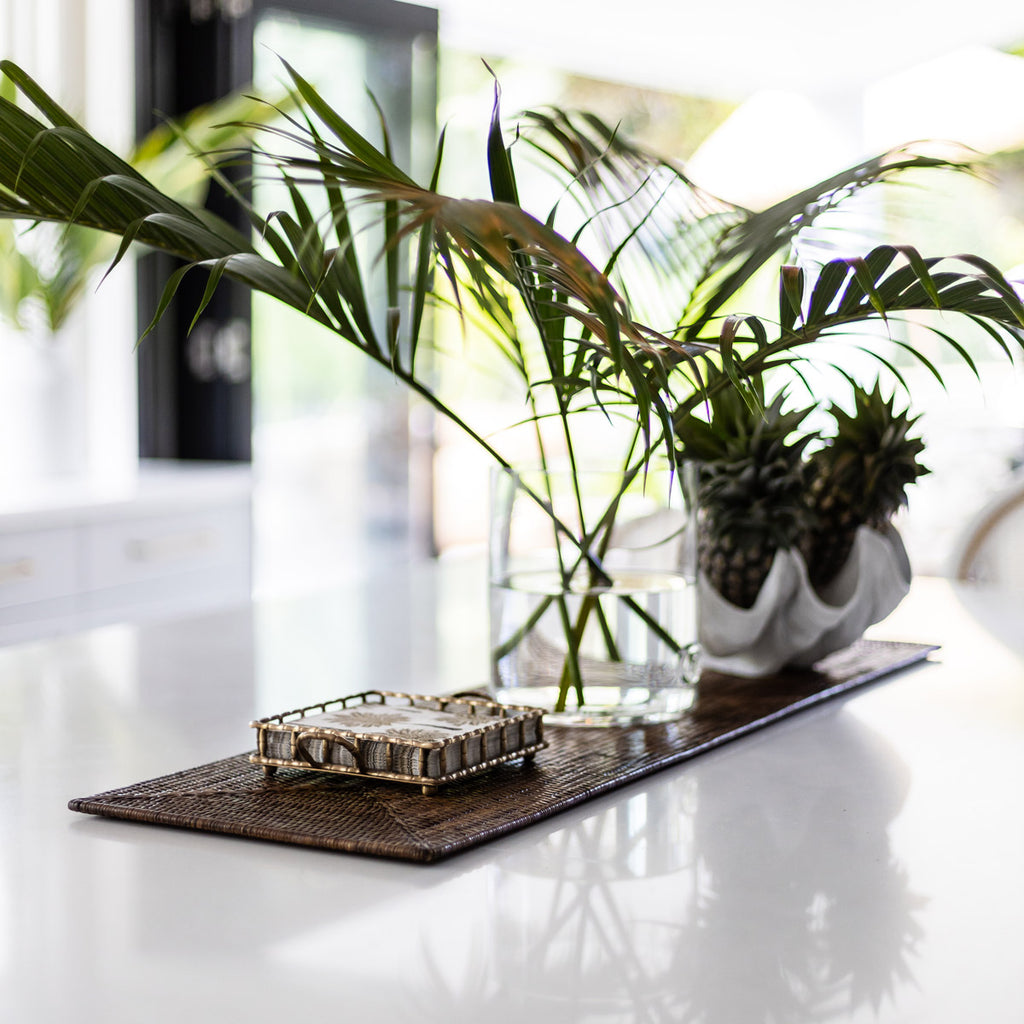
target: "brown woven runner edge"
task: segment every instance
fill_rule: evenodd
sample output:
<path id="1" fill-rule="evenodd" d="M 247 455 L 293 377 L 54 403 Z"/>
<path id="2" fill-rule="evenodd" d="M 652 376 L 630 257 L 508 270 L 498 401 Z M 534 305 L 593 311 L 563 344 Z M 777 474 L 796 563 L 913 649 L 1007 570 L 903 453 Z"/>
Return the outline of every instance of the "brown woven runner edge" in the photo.
<path id="1" fill-rule="evenodd" d="M 871 652 L 885 652 L 892 656 L 871 668 L 838 680 L 776 710 L 710 736 L 704 742 L 680 746 L 648 762 L 619 765 L 616 772 L 603 778 L 593 778 L 524 813 L 508 815 L 457 835 L 419 840 L 409 826 L 381 795 L 390 793 L 387 784 L 357 782 L 369 788 L 358 795 L 361 803 L 371 803 L 376 793 L 378 808 L 400 825 L 404 836 L 399 841 L 348 834 L 328 835 L 314 834 L 215 816 L 186 814 L 153 804 L 163 796 L 172 800 L 206 795 L 217 796 L 219 790 L 182 790 L 181 783 L 207 770 L 222 769 L 232 761 L 248 770 L 248 752 L 91 796 L 71 799 L 67 806 L 72 810 L 111 818 L 284 843 L 346 853 L 366 854 L 426 863 L 436 861 L 526 827 L 756 731 L 795 714 L 925 660 L 938 646 L 887 641 L 861 641 L 861 646 Z M 162 782 L 164 791 L 140 793 L 139 788 Z M 245 797 L 245 792 L 229 791 L 222 795 Z M 418 798 L 430 801 L 444 800 L 444 789 L 439 797 Z M 549 727 L 549 735 L 566 731 Z M 577 736 L 581 730 L 568 730 Z"/>

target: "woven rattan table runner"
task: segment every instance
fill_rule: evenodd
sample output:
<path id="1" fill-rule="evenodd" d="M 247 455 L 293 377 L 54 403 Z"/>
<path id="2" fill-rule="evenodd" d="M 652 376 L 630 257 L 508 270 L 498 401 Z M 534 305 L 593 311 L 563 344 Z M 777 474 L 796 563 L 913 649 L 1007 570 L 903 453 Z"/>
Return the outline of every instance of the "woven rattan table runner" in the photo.
<path id="1" fill-rule="evenodd" d="M 752 681 L 712 672 L 703 675 L 694 707 L 680 720 L 664 725 L 621 728 L 546 728 L 550 746 L 536 755 L 532 764 L 513 762 L 442 788 L 437 796 L 423 796 L 417 787 L 283 768 L 270 779 L 243 754 L 68 803 L 72 810 L 110 817 L 361 854 L 431 862 L 519 829 L 637 779 L 687 759 L 924 659 L 934 646 L 862 640 L 808 670 L 790 670 Z"/>

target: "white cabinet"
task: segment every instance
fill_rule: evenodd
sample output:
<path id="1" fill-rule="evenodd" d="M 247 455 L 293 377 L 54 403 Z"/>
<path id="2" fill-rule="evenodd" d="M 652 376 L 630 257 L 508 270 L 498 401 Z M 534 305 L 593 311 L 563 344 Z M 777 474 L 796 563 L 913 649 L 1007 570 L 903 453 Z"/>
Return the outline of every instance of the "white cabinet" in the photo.
<path id="1" fill-rule="evenodd" d="M 83 562 L 82 569 L 83 589 L 94 591 L 133 584 L 147 583 L 194 572 L 228 567 L 246 562 L 249 556 L 249 507 L 229 506 L 192 509 L 169 515 L 157 515 L 86 524 L 81 530 Z"/>
<path id="2" fill-rule="evenodd" d="M 66 597 L 74 593 L 78 586 L 76 534 L 73 528 L 65 526 L 0 534 L 0 617 L 5 608 Z"/>
<path id="3" fill-rule="evenodd" d="M 205 611 L 247 600 L 251 590 L 251 472 L 248 466 L 156 463 L 144 466 L 132 486 L 115 494 L 69 495 L 64 502 L 50 495 L 46 504 L 0 512 L 0 644 L 41 637 L 70 629 L 152 616 Z"/>

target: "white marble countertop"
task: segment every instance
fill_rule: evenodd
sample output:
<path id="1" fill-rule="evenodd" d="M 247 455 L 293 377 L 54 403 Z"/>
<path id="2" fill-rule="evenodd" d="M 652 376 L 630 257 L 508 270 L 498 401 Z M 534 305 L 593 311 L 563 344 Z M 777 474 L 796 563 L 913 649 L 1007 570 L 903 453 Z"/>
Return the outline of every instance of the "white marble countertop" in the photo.
<path id="1" fill-rule="evenodd" d="M 428 867 L 102 819 L 67 811 L 66 801 L 249 749 L 251 718 L 376 685 L 430 693 L 479 683 L 483 668 L 485 603 L 475 567 L 455 566 L 440 572 L 425 568 L 308 599 L 246 606 L 200 618 L 122 626 L 0 649 L 0 1020 L 29 1024 L 264 1022 L 298 1019 L 578 1022 L 890 1022 L 1018 1024 L 1024 1016 L 1024 652 L 995 639 L 942 581 L 916 580 L 912 595 L 874 635 L 942 643 L 937 659 L 490 844 Z M 1024 607 L 1001 596 L 993 602 L 1010 637 Z"/>

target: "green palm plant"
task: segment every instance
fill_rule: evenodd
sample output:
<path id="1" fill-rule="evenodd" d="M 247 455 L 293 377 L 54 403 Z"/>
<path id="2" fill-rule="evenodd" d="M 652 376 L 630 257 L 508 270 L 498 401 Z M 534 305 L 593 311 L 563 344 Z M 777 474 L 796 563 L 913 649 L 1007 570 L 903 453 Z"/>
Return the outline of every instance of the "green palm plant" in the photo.
<path id="1" fill-rule="evenodd" d="M 861 162 L 758 212 L 734 206 L 707 195 L 670 161 L 644 152 L 592 115 L 547 111 L 526 113 L 523 138 L 559 170 L 572 204 L 587 212 L 586 230 L 613 267 L 642 266 L 641 273 L 614 279 L 629 296 L 634 315 L 663 324 L 662 334 L 684 345 L 711 351 L 728 378 L 722 386 L 742 386 L 742 380 L 808 357 L 810 343 L 850 334 L 852 329 L 871 321 L 884 325 L 878 335 L 920 360 L 941 379 L 923 350 L 897 337 L 890 328 L 907 313 L 928 310 L 961 316 L 981 326 L 1008 355 L 1020 340 L 1019 298 L 999 270 L 983 258 L 969 254 L 925 258 L 911 246 L 880 244 L 862 255 L 823 258 L 830 248 L 829 229 L 820 227 L 823 216 L 841 210 L 858 193 L 920 171 L 974 171 L 974 163 L 916 153 L 904 147 Z M 751 284 L 768 279 L 778 301 L 771 313 L 737 313 L 750 299 Z M 971 357 L 953 336 L 935 325 L 926 328 L 974 370 Z M 879 345 L 867 350 L 902 382 L 900 373 Z M 700 387 L 684 398 L 687 411 L 706 399 Z M 811 238 L 815 243 L 805 255 L 798 243 Z M 833 231 L 841 245 L 846 236 Z"/>
<path id="2" fill-rule="evenodd" d="M 678 168 L 629 143 L 596 118 L 555 111 L 524 114 L 524 139 L 560 177 L 565 194 L 555 208 L 535 215 L 521 196 L 513 149 L 503 135 L 497 95 L 485 146 L 491 196 L 459 199 L 438 191 L 445 145 L 442 133 L 428 182 L 417 182 L 394 162 L 383 116 L 380 147 L 358 133 L 290 66 L 294 110 L 272 125 L 254 124 L 252 150 L 211 156 L 209 173 L 231 193 L 254 229 L 244 234 L 210 213 L 174 199 L 96 141 L 19 68 L 4 61 L 2 71 L 39 110 L 42 120 L 0 98 L 0 216 L 98 229 L 121 238 L 112 266 L 134 242 L 181 257 L 153 316 L 157 322 L 186 274 L 204 270 L 209 278 L 197 317 L 225 275 L 294 307 L 375 361 L 475 440 L 504 469 L 513 467 L 499 440 L 445 397 L 421 353 L 428 340 L 427 305 L 439 297 L 468 323 L 483 321 L 520 387 L 542 465 L 548 460 L 552 424 L 573 472 L 579 467 L 577 424 L 598 415 L 618 432 L 624 491 L 653 461 L 677 466 L 673 423 L 727 387 L 756 406 L 758 389 L 749 384 L 767 372 L 799 371 L 817 341 L 868 321 L 888 323 L 906 310 L 953 312 L 980 325 L 1010 354 L 1024 339 L 1024 307 L 998 270 L 980 257 L 925 258 L 911 248 L 883 245 L 862 256 L 833 258 L 817 269 L 785 262 L 794 244 L 818 218 L 856 192 L 914 169 L 958 166 L 902 151 L 864 162 L 763 212 L 747 211 L 704 195 Z M 562 567 L 567 581 L 583 566 L 596 585 L 607 579 L 601 564 L 618 503 L 613 499 L 598 517 L 575 531 L 552 514 L 555 528 L 575 553 Z M 240 160 L 285 186 L 291 207 L 261 214 L 225 176 L 221 166 Z M 767 273 L 777 275 L 775 319 L 733 310 L 752 280 Z M 559 700 L 582 693 L 578 657 L 570 640 Z M 376 306 L 369 283 L 380 263 L 384 281 L 384 303 Z M 970 361 L 951 335 L 937 328 L 937 336 Z M 579 616 L 601 618 L 600 606 L 584 604 Z M 375 235 L 368 259 L 362 240 Z M 571 637 L 583 624 L 565 621 Z M 544 493 L 533 498 L 550 510 Z"/>
<path id="3" fill-rule="evenodd" d="M 110 262 L 117 250 L 116 238 L 77 224 L 32 230 L 14 220 L 0 221 L 0 316 L 19 330 L 27 327 L 26 308 L 33 304 L 43 325 L 51 333 L 59 331 L 82 298 L 97 270 Z M 265 114 L 267 105 L 243 94 L 236 94 L 192 111 L 172 125 L 163 123 L 151 131 L 133 147 L 126 160 L 136 171 L 163 192 L 192 206 L 203 203 L 209 179 L 208 166 L 197 153 L 240 143 L 238 121 L 252 122 Z M 8 77 L 1 82 L 3 97 L 13 103 L 16 97 L 13 81 Z"/>

